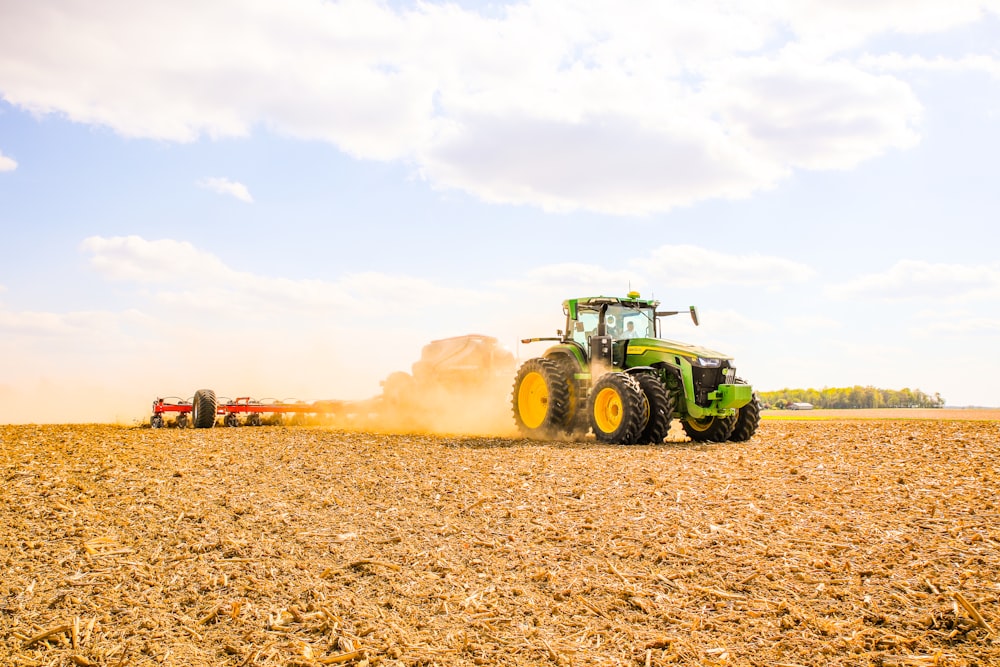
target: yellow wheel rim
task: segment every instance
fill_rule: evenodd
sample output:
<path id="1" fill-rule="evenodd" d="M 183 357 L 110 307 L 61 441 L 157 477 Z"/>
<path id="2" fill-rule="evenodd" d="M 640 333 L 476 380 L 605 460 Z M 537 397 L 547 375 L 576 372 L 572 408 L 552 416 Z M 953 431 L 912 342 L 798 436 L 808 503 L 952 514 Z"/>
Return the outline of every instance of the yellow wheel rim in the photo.
<path id="1" fill-rule="evenodd" d="M 518 412 L 525 427 L 532 429 L 540 427 L 544 421 L 548 411 L 549 391 L 544 377 L 538 372 L 530 372 L 523 377 L 518 390 Z"/>
<path id="2" fill-rule="evenodd" d="M 614 388 L 608 387 L 601 390 L 594 399 L 594 420 L 597 427 L 604 433 L 613 433 L 620 425 L 623 418 L 623 406 L 620 394 Z"/>
<path id="3" fill-rule="evenodd" d="M 700 419 L 691 419 L 686 423 L 694 430 L 700 432 L 707 431 L 713 424 L 716 418 L 712 417 L 707 417 Z"/>

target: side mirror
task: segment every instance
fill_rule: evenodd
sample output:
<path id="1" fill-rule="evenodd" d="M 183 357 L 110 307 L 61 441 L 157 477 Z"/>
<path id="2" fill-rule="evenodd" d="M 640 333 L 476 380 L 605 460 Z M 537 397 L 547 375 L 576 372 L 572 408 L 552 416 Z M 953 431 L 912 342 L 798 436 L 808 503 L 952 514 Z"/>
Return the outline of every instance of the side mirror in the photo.
<path id="1" fill-rule="evenodd" d="M 689 308 L 690 314 L 693 322 L 697 327 L 699 324 L 699 320 L 697 311 L 696 307 L 692 305 Z"/>

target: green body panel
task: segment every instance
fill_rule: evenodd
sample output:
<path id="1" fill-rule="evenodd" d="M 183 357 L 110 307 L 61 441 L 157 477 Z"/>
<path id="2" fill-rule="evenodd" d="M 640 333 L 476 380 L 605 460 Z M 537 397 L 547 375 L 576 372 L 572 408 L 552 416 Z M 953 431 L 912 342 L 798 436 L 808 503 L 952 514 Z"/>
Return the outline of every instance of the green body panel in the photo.
<path id="1" fill-rule="evenodd" d="M 641 366 L 654 368 L 667 366 L 676 369 L 681 378 L 682 392 L 678 395 L 676 407 L 679 416 L 688 416 L 699 419 L 714 416 L 724 417 L 732 414 L 734 410 L 748 404 L 752 399 L 752 389 L 751 385 L 721 384 L 708 397 L 711 401 L 708 406 L 698 405 L 695 398 L 692 361 L 698 359 L 715 359 L 731 361 L 731 357 L 704 347 L 668 340 L 645 338 L 628 340 L 623 368 L 627 369 Z"/>
<path id="2" fill-rule="evenodd" d="M 745 406 L 752 400 L 753 394 L 753 390 L 750 385 L 742 384 L 720 384 L 714 395 L 709 394 L 709 397 L 718 402 L 719 407 L 724 408 L 739 408 Z"/>
<path id="3" fill-rule="evenodd" d="M 627 360 L 627 367 L 652 364 L 659 361 L 668 361 L 683 358 L 702 358 L 726 360 L 732 360 L 732 357 L 704 347 L 667 340 L 646 338 L 638 338 L 628 341 Z"/>

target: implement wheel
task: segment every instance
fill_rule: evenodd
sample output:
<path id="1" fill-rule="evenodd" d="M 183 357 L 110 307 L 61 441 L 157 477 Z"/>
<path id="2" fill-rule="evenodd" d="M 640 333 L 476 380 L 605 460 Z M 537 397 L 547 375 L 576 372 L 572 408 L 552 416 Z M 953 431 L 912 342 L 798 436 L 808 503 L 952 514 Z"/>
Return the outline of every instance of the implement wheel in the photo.
<path id="1" fill-rule="evenodd" d="M 203 389 L 195 392 L 192 402 L 192 424 L 193 428 L 211 428 L 215 426 L 218 403 L 216 395 L 213 390 Z"/>
<path id="2" fill-rule="evenodd" d="M 748 441 L 755 433 L 759 425 L 760 419 L 760 404 L 756 392 L 753 392 L 752 399 L 748 404 L 738 409 L 734 428 L 728 439 L 731 441 L 741 442 Z M 736 378 L 735 384 L 747 384 L 743 379 Z"/>
<path id="3" fill-rule="evenodd" d="M 568 383 L 556 362 L 542 358 L 527 360 L 518 371 L 513 389 L 512 400 L 513 415 L 518 429 L 524 437 L 543 439 L 555 437 L 566 428 L 570 413 L 570 400 Z"/>
<path id="4" fill-rule="evenodd" d="M 699 419 L 689 418 L 683 422 L 683 428 L 692 441 L 699 442 L 724 442 L 731 436 L 736 423 L 737 415 L 723 417 L 712 416 Z"/>
<path id="5" fill-rule="evenodd" d="M 645 427 L 640 434 L 636 442 L 642 444 L 661 444 L 667 435 L 669 431 L 673 417 L 674 405 L 674 399 L 658 376 L 652 373 L 642 373 L 635 376 L 648 405 L 649 417 Z"/>
<path id="6" fill-rule="evenodd" d="M 638 381 L 632 377 L 623 373 L 608 373 L 597 381 L 593 387 L 588 405 L 590 424 L 597 441 L 608 444 L 634 444 L 649 420 L 649 407 Z"/>

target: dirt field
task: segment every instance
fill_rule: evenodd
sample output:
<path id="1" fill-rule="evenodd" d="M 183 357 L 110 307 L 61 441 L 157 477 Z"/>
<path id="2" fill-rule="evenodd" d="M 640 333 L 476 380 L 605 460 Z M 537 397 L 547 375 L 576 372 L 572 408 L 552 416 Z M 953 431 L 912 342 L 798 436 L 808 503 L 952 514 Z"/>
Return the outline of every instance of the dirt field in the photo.
<path id="1" fill-rule="evenodd" d="M 1000 421 L 1000 409 L 977 408 L 973 409 L 900 409 L 818 409 L 801 411 L 797 410 L 767 410 L 762 413 L 769 419 L 791 419 L 798 420 L 809 419 L 832 420 L 870 419 L 886 419 L 899 420 L 918 419 L 975 421 L 979 420 Z"/>
<path id="2" fill-rule="evenodd" d="M 226 665 L 772 665 L 1000 665 L 1000 565 L 1000 421 L 767 420 L 748 444 L 698 445 L 680 441 L 654 447 L 610 447 L 588 442 L 539 443 L 513 439 L 359 434 L 312 428 L 145 429 L 104 426 L 0 426 L 0 665 Z"/>

